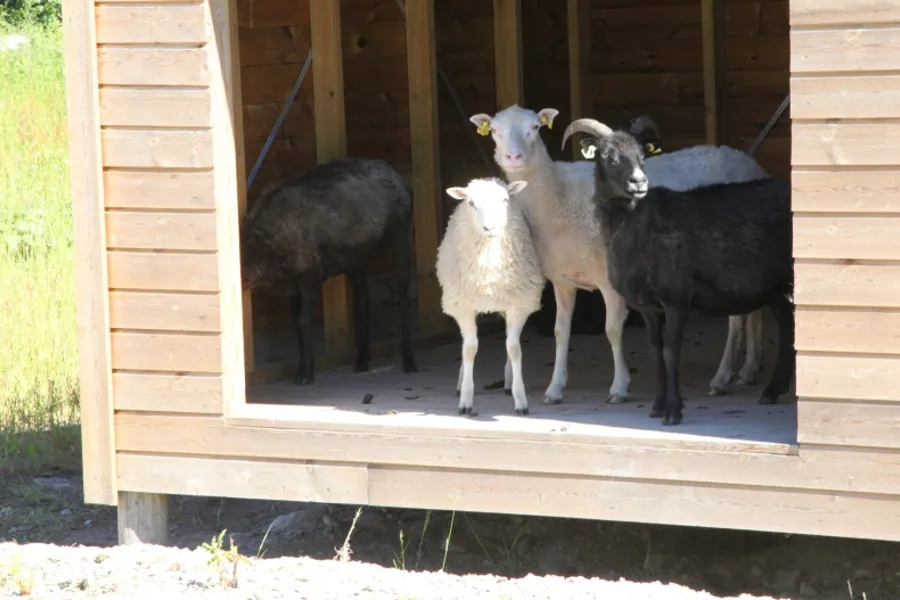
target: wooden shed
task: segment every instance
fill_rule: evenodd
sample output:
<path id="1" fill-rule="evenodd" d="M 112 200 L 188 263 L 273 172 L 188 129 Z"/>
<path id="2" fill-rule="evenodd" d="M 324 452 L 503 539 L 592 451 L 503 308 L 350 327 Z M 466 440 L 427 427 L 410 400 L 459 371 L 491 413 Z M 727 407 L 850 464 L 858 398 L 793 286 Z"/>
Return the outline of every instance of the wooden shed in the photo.
<path id="1" fill-rule="evenodd" d="M 900 4 L 865 0 L 406 0 L 289 0 L 64 0 L 64 22 L 77 280 L 85 501 L 119 507 L 121 541 L 166 541 L 167 495 L 180 494 L 503 512 L 900 540 L 900 244 Z M 725 319 L 692 318 L 684 363 L 687 403 L 684 423 L 669 429 L 646 417 L 654 381 L 641 328 L 629 328 L 625 344 L 634 373 L 630 403 L 604 405 L 613 365 L 605 339 L 573 337 L 566 402 L 548 407 L 533 399 L 548 381 L 553 341 L 530 333 L 523 351 L 533 414 L 518 418 L 504 392 L 476 389 L 477 419 L 456 415 L 457 330 L 441 313 L 433 262 L 450 204 L 443 189 L 489 173 L 490 140 L 473 137 L 465 116 L 517 104 L 560 109 L 557 126 L 542 135 L 555 158 L 572 158 L 559 150 L 560 133 L 572 118 L 589 115 L 618 126 L 640 113 L 658 121 L 667 150 L 710 140 L 746 149 L 789 92 L 792 106 L 756 156 L 773 175 L 793 178 L 797 337 L 796 404 L 788 397 L 772 408 L 755 404 L 761 383 L 718 398 L 704 395 L 725 341 Z M 305 387 L 281 379 L 293 348 L 285 301 L 241 291 L 238 222 L 262 184 L 344 154 L 386 158 L 407 177 L 414 191 L 417 373 L 399 373 L 389 317 L 380 335 L 380 359 L 372 373 L 352 373 L 347 366 L 350 305 L 343 277 L 325 282 L 317 381 Z M 312 47 L 313 63 L 248 194 L 246 180 Z M 495 335 L 484 332 L 474 372 L 479 385 L 501 377 L 505 349 Z M 390 303 L 390 260 L 375 271 Z"/>

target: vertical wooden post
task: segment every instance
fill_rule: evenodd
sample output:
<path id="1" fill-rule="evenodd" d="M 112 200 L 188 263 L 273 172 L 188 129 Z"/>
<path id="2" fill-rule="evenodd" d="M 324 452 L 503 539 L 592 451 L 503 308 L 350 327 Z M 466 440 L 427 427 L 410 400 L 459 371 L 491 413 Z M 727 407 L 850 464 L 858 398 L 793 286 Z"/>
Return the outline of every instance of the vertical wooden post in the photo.
<path id="1" fill-rule="evenodd" d="M 238 37 L 237 0 L 229 0 L 227 13 L 229 21 L 228 26 L 227 65 L 223 66 L 223 72 L 226 77 L 225 85 L 227 86 L 231 101 L 230 111 L 233 125 L 237 188 L 238 223 L 245 216 L 247 209 L 246 161 L 244 139 L 242 88 Z M 255 368 L 255 358 L 254 333 L 252 317 L 252 295 L 250 290 L 242 290 L 242 323 L 245 372 L 252 372 Z"/>
<path id="2" fill-rule="evenodd" d="M 250 307 L 243 304 L 245 298 L 249 300 L 249 294 L 242 290 L 239 231 L 240 216 L 246 211 L 246 184 L 243 145 L 242 104 L 240 82 L 236 0 L 207 0 L 205 18 L 210 36 L 207 49 L 210 76 L 211 120 L 213 141 L 214 181 L 216 204 L 217 240 L 223 393 L 223 407 L 226 414 L 237 405 L 243 404 L 246 397 L 246 374 L 248 362 L 253 365 L 253 336 Z M 249 357 L 246 350 L 249 344 Z"/>
<path id="3" fill-rule="evenodd" d="M 429 331 L 439 328 L 443 320 L 440 305 L 440 292 L 435 273 L 435 266 L 441 226 L 439 209 L 441 196 L 439 132 L 434 13 L 434 0 L 411 0 L 406 6 L 406 24 L 412 176 L 416 266 L 418 277 L 418 307 L 420 332 Z"/>
<path id="4" fill-rule="evenodd" d="M 63 24 L 71 189 L 72 193 L 75 283 L 76 297 L 84 496 L 85 503 L 117 505 L 117 491 L 112 386 L 104 188 L 100 134 L 98 67 L 94 0 L 71 0 L 63 3 Z"/>
<path id="5" fill-rule="evenodd" d="M 340 2 L 332 0 L 309 0 L 311 41 L 313 56 L 312 69 L 314 84 L 314 109 L 317 155 L 318 164 L 346 156 L 346 139 Z M 322 298 L 323 321 L 327 353 L 340 352 L 351 345 L 351 319 L 352 301 L 348 279 L 342 275 L 329 278 L 323 285 Z"/>
<path id="6" fill-rule="evenodd" d="M 703 65 L 706 144 L 724 144 L 725 138 L 726 67 L 724 38 L 725 32 L 725 0 L 701 0 L 701 10 L 703 53 Z"/>
<path id="7" fill-rule="evenodd" d="M 166 495 L 159 494 L 128 492 L 120 492 L 119 496 L 117 513 L 118 519 L 118 537 L 120 545 L 141 543 L 163 545 L 168 543 L 168 499 Z"/>
<path id="8" fill-rule="evenodd" d="M 500 110 L 514 104 L 522 105 L 524 101 L 521 13 L 521 0 L 494 0 L 493 5 L 494 40 L 495 54 L 495 73 L 497 104 Z"/>
<path id="9" fill-rule="evenodd" d="M 590 79 L 590 63 L 591 49 L 590 26 L 590 0 L 567 0 L 567 15 L 570 91 L 570 120 L 591 116 L 593 106 Z M 574 160 L 582 160 L 581 146 L 573 140 L 571 144 Z"/>

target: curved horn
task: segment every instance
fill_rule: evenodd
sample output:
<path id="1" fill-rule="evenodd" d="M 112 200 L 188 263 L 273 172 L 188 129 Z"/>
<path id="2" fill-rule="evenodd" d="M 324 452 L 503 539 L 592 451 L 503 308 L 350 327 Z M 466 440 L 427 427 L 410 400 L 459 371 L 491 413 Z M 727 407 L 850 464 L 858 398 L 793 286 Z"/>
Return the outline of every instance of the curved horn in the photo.
<path id="1" fill-rule="evenodd" d="M 646 115 L 642 115 L 633 120 L 630 127 L 630 132 L 633 136 L 637 137 L 648 129 L 652 130 L 658 140 L 660 136 L 658 128 L 654 120 L 650 117 Z"/>
<path id="2" fill-rule="evenodd" d="M 606 125 L 594 119 L 586 118 L 581 118 L 573 121 L 569 124 L 564 133 L 562 140 L 562 149 L 564 149 L 567 139 L 574 133 L 579 132 L 587 134 L 597 138 L 605 137 L 613 134 L 613 130 Z"/>

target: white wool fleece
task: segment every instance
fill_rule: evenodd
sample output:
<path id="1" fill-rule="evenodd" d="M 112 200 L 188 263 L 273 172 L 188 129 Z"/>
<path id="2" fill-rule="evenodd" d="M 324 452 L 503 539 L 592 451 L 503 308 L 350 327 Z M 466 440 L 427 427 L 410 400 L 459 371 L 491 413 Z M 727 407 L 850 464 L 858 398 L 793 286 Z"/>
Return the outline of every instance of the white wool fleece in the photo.
<path id="1" fill-rule="evenodd" d="M 740 150 L 726 146 L 699 145 L 660 155 L 648 157 L 645 161 L 644 170 L 650 182 L 650 187 L 663 187 L 677 191 L 684 192 L 699 187 L 721 183 L 737 183 L 767 177 L 767 173 L 751 156 Z"/>
<path id="2" fill-rule="evenodd" d="M 517 198 L 507 200 L 505 226 L 500 227 L 497 235 L 490 237 L 484 232 L 475 207 L 464 201 L 459 203 L 450 217 L 443 239 L 438 249 L 436 268 L 437 277 L 442 289 L 442 310 L 451 316 L 479 313 L 504 312 L 514 306 L 530 314 L 540 309 L 540 298 L 545 282 L 529 228 Z M 490 180 L 474 180 L 467 188 L 471 196 L 501 193 L 505 197 L 505 189 Z M 500 197 L 478 202 L 503 202 Z"/>

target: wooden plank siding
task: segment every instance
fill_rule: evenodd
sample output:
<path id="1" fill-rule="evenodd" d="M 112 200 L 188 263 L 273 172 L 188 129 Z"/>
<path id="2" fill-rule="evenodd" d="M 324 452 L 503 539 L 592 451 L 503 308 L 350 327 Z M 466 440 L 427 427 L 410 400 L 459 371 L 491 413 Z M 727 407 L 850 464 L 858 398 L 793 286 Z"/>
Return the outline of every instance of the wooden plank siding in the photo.
<path id="1" fill-rule="evenodd" d="M 243 395 L 243 375 L 234 380 L 232 365 L 244 360 L 235 356 L 235 324 L 234 283 L 236 253 L 229 247 L 237 240 L 228 199 L 235 197 L 236 175 L 234 169 L 236 149 L 228 150 L 228 140 L 235 136 L 225 99 L 227 75 L 219 65 L 228 66 L 229 0 L 185 2 L 115 0 L 96 4 L 98 92 L 107 250 L 110 362 L 113 409 L 220 414 L 237 393 Z"/>
<path id="2" fill-rule="evenodd" d="M 900 105 L 897 92 L 900 76 L 900 10 L 887 4 L 868 1 L 840 4 L 833 0 L 791 0 L 793 163 L 794 249 L 796 282 L 798 434 L 802 454 L 810 446 L 849 454 L 861 447 L 895 451 L 900 448 L 900 400 L 896 385 L 900 363 L 900 254 L 896 242 L 900 229 L 900 176 Z"/>
<path id="3" fill-rule="evenodd" d="M 899 529 L 883 526 L 900 518 L 896 497 L 885 493 L 900 486 L 900 453 L 812 447 L 802 454 L 738 450 L 722 439 L 720 449 L 711 442 L 662 440 L 655 446 L 646 440 L 575 436 L 560 432 L 546 436 L 507 431 L 489 435 L 463 428 L 384 425 L 375 431 L 369 424 L 281 421 L 260 417 L 226 419 L 197 415 L 153 415 L 124 411 L 116 415 L 116 432 L 119 443 L 120 487 L 135 491 L 298 500 L 375 503 L 379 505 L 466 510 L 491 510 L 517 513 L 727 527 L 733 527 L 737 517 L 765 503 L 765 516 L 739 520 L 744 529 L 896 539 Z M 297 488 L 285 489 L 280 465 L 294 467 L 301 458 L 304 462 Z M 343 472 L 359 469 L 366 485 L 348 489 L 340 484 Z M 677 523 L 646 504 L 670 502 L 679 507 Z M 309 497 L 308 476 L 323 496 Z M 637 507 L 617 513 L 609 507 L 620 503 Z M 408 495 L 389 492 L 385 478 Z M 716 512 L 697 511 L 697 501 Z M 178 477 L 154 475 L 164 468 Z M 366 491 L 360 499 L 355 490 Z"/>

